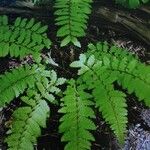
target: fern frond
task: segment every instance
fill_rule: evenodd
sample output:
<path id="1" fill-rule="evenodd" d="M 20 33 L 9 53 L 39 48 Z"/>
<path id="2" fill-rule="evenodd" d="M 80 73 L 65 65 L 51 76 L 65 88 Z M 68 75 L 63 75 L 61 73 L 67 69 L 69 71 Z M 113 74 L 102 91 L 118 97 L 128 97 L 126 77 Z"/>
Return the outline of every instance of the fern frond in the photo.
<path id="1" fill-rule="evenodd" d="M 35 22 L 35 20 L 33 18 L 29 20 L 25 18 L 23 19 L 22 19 L 19 17 L 16 19 L 14 25 L 8 25 L 8 22 L 6 25 L 6 20 L 8 20 L 7 16 L 1 16 L 1 19 L 3 23 L 3 25 L 4 26 L 0 27 L 0 57 L 4 57 L 9 54 L 10 54 L 11 57 L 20 57 L 21 59 L 30 54 L 32 54 L 36 61 L 38 56 L 40 56 L 40 52 L 44 47 L 49 48 L 50 48 L 51 42 L 48 38 L 46 34 L 47 26 L 42 26 L 40 22 Z M 7 32 L 6 30 L 7 27 Z"/>
<path id="2" fill-rule="evenodd" d="M 79 84 L 86 84 L 86 88 L 89 90 L 92 90 L 93 96 L 97 105 L 102 112 L 102 114 L 106 121 L 110 124 L 111 128 L 119 139 L 120 143 L 123 143 L 125 136 L 126 131 L 127 115 L 125 96 L 122 92 L 115 90 L 112 84 L 117 81 L 123 88 L 127 89 L 130 94 L 134 92 L 139 99 L 144 101 L 147 106 L 150 106 L 150 98 L 149 100 L 150 95 L 149 90 L 150 92 L 150 67 L 143 64 L 136 58 L 121 49 L 115 48 L 115 46 L 111 47 L 105 43 L 100 43 L 95 46 L 91 43 L 89 47 L 91 49 L 86 54 L 81 54 L 78 61 L 74 61 L 70 66 L 72 67 L 79 68 L 78 73 L 80 76 L 78 80 Z"/>
<path id="3" fill-rule="evenodd" d="M 42 71 L 37 73 L 42 75 L 35 77 L 37 78 L 36 82 L 32 88 L 30 85 L 30 87 L 26 89 L 26 95 L 22 96 L 21 99 L 23 103 L 24 101 L 24 106 L 26 103 L 26 106 L 18 108 L 19 109 L 15 110 L 12 116 L 13 120 L 12 119 L 11 129 L 9 130 L 9 134 L 6 140 L 10 150 L 15 150 L 13 149 L 20 150 L 27 150 L 25 149 L 33 150 L 34 148 L 34 144 L 36 144 L 36 139 L 41 135 L 41 131 L 40 128 L 45 128 L 46 126 L 46 120 L 48 116 L 49 118 L 49 107 L 47 103 L 47 101 L 53 103 L 58 103 L 55 98 L 54 94 L 59 94 L 57 93 L 61 91 L 58 87 L 58 86 L 63 84 L 66 80 L 63 78 L 57 78 L 57 76 L 56 72 L 52 70 L 53 71 Z"/>
<path id="4" fill-rule="evenodd" d="M 150 1 L 148 0 L 116 0 L 116 3 L 120 4 L 125 7 L 132 8 L 136 8 L 140 6 L 142 4 L 147 3 Z"/>
<path id="5" fill-rule="evenodd" d="M 13 120 L 11 129 L 10 129 L 8 137 L 6 139 L 7 145 L 8 143 L 9 150 L 34 150 L 34 148 L 33 144 L 36 144 L 37 138 L 38 137 L 41 135 L 41 129 L 39 128 L 45 128 L 46 126 L 46 121 L 49 116 L 50 109 L 46 102 L 46 101 L 41 99 L 40 95 L 36 94 L 36 95 L 33 94 L 31 98 L 31 91 L 29 96 L 28 94 L 29 97 L 24 98 L 24 100 L 23 101 L 27 103 L 27 106 L 21 107 L 14 111 L 13 115 L 12 116 Z"/>
<path id="6" fill-rule="evenodd" d="M 80 55 L 79 61 L 76 61 L 71 64 L 72 67 L 81 67 L 79 71 L 80 76 L 78 80 L 79 80 L 80 85 L 81 84 L 85 83 L 88 90 L 92 90 L 93 99 L 95 100 L 97 106 L 102 113 L 103 118 L 110 124 L 111 128 L 114 132 L 118 138 L 120 143 L 123 143 L 125 138 L 126 131 L 127 115 L 126 105 L 125 96 L 126 95 L 121 92 L 116 90 L 114 90 L 113 84 L 117 79 L 116 72 L 113 73 L 112 71 L 107 71 L 105 66 L 103 66 L 102 62 L 95 59 L 94 55 L 92 55 L 88 58 L 84 55 Z"/>
<path id="7" fill-rule="evenodd" d="M 71 80 L 68 86 L 66 92 L 65 90 L 65 95 L 63 99 L 62 100 L 62 107 L 59 111 L 59 112 L 64 114 L 63 117 L 61 117 L 60 121 L 61 123 L 59 127 L 60 134 L 61 133 L 63 133 L 62 139 L 61 140 L 69 143 L 65 146 L 65 150 L 83 150 L 90 149 L 91 143 L 90 141 L 94 141 L 94 137 L 92 135 L 89 131 L 90 130 L 95 130 L 96 128 L 94 124 L 91 119 L 95 117 L 93 110 L 89 107 L 94 104 L 91 102 L 89 98 L 91 97 L 88 93 L 84 92 L 84 87 L 76 85 L 75 81 L 73 80 Z"/>
<path id="8" fill-rule="evenodd" d="M 56 25 L 60 26 L 60 27 L 57 32 L 57 36 L 59 37 L 63 37 L 63 39 L 61 42 L 61 46 L 65 46 L 70 42 L 79 47 L 81 47 L 80 43 L 77 38 L 85 36 L 85 29 L 87 28 L 87 24 L 88 16 L 91 12 L 91 6 L 92 0 L 56 0 L 55 5 L 54 7 L 57 9 L 54 14 L 57 16 L 55 20 L 56 21 Z"/>
<path id="9" fill-rule="evenodd" d="M 121 70 L 119 71 L 123 73 L 119 76 L 118 83 L 125 89 L 127 89 L 129 94 L 134 93 L 135 93 L 137 97 L 138 97 L 140 101 L 143 100 L 147 106 L 150 106 L 150 92 L 149 94 L 150 88 L 150 67 L 144 65 L 139 63 L 135 64 L 135 61 L 132 61 L 126 65 L 127 69 L 125 70 Z M 134 69 L 133 67 L 134 65 Z"/>
<path id="10" fill-rule="evenodd" d="M 119 140 L 120 143 L 123 144 L 126 136 L 127 118 L 127 112 L 126 108 L 127 106 L 125 98 L 126 95 L 119 91 L 113 89 L 115 88 L 111 85 L 105 85 L 101 82 L 97 82 L 97 86 L 96 83 L 93 92 L 93 96 L 95 100 L 96 104 L 99 108 L 99 109 L 102 113 L 103 118 L 110 124 L 111 129 L 112 129 Z"/>
<path id="11" fill-rule="evenodd" d="M 86 54 L 87 56 L 94 55 L 96 59 L 100 59 L 100 58 L 105 56 L 109 58 L 110 60 L 113 56 L 120 60 L 126 57 L 127 57 L 127 61 L 131 61 L 136 59 L 139 60 L 137 56 L 135 56 L 129 52 L 128 51 L 127 49 L 119 47 L 114 45 L 110 45 L 106 42 L 99 42 L 95 44 L 90 43 L 88 46 L 88 50 Z"/>
<path id="12" fill-rule="evenodd" d="M 107 67 L 107 71 L 106 72 L 110 71 L 112 72 L 116 72 L 117 80 L 120 85 L 124 87 L 123 88 L 127 89 L 130 94 L 134 92 L 139 99 L 140 100 L 144 100 L 145 104 L 148 106 L 150 106 L 150 81 L 150 67 L 140 62 L 138 58 L 133 56 L 133 55 L 126 51 L 124 50 L 126 49 L 115 47 L 117 46 L 110 46 L 106 43 L 98 43 L 96 46 L 92 44 L 89 45 L 89 49 L 88 56 L 92 55 L 91 54 L 95 56 L 95 58 L 101 61 L 102 61 L 103 65 Z"/>
<path id="13" fill-rule="evenodd" d="M 24 66 L 22 66 L 16 69 L 14 69 L 10 72 L 6 72 L 5 74 L 1 76 L 0 81 L 0 106 L 2 106 L 6 103 L 8 103 L 16 97 L 17 97 L 24 92 L 25 89 L 29 87 L 30 88 L 34 87 L 36 82 L 41 80 L 42 77 L 47 76 L 47 72 L 49 72 L 43 69 L 45 68 L 40 67 L 36 65 L 35 65 L 31 67 L 28 65 Z"/>
<path id="14" fill-rule="evenodd" d="M 64 78 L 58 78 L 56 73 L 54 70 L 50 71 L 49 77 L 48 75 L 47 78 L 43 77 L 37 82 L 36 81 L 36 86 L 41 95 L 43 99 L 47 100 L 52 103 L 57 103 L 59 102 L 55 101 L 55 96 L 54 98 L 53 94 L 57 94 L 56 95 L 60 93 L 62 91 L 59 88 L 59 86 L 65 83 L 66 79 Z"/>
<path id="15" fill-rule="evenodd" d="M 28 38 L 31 39 L 32 42 L 37 44 L 41 44 L 42 43 L 46 48 L 50 48 L 51 43 L 49 39 L 48 40 L 46 32 L 48 28 L 48 26 L 46 25 L 44 26 L 40 23 L 42 22 L 38 22 L 33 18 L 29 20 L 25 18 L 23 19 L 19 17 L 15 20 L 13 27 L 12 25 L 12 31 L 18 31 L 20 32 L 20 36 L 23 34 L 25 29 L 27 37 L 24 36 L 20 37 L 20 42 L 21 40 L 22 42 L 24 38 L 24 41 L 28 39 Z"/>
<path id="16" fill-rule="evenodd" d="M 0 31 L 2 28 L 4 32 L 8 30 L 9 29 L 8 22 L 8 17 L 5 15 L 1 16 L 0 17 Z"/>

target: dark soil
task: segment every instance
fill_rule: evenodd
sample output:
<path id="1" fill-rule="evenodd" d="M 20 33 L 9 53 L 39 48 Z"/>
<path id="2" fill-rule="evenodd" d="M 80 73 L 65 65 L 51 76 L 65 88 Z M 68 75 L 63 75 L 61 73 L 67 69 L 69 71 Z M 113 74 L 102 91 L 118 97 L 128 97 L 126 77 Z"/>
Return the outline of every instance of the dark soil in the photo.
<path id="1" fill-rule="evenodd" d="M 60 42 L 58 38 L 56 38 L 56 26 L 54 26 L 54 17 L 50 18 L 45 18 L 41 19 L 37 18 L 44 23 L 49 25 L 49 29 L 48 34 L 53 43 L 51 50 L 51 56 L 54 61 L 58 64 L 58 67 L 54 66 L 53 67 L 57 72 L 59 76 L 64 77 L 68 79 L 73 77 L 75 78 L 77 77 L 76 70 L 70 68 L 69 65 L 73 60 L 77 59 L 80 53 L 84 52 L 87 48 L 87 44 L 91 42 L 103 41 L 107 41 L 110 43 L 115 43 L 119 46 L 127 48 L 128 50 L 136 55 L 138 55 L 142 62 L 149 64 L 150 58 L 150 53 L 148 50 L 148 45 L 141 41 L 135 38 L 128 32 L 116 32 L 108 23 L 103 20 L 94 20 L 93 18 L 89 21 L 89 25 L 86 37 L 81 39 L 82 47 L 81 49 L 71 46 L 63 48 L 60 48 L 59 44 Z M 38 140 L 38 144 L 34 146 L 38 150 L 63 150 L 65 143 L 61 143 L 61 136 L 58 132 L 58 128 L 60 115 L 57 112 L 59 108 L 58 106 L 53 106 L 52 104 L 51 109 L 51 116 L 47 122 L 47 128 L 42 130 L 42 134 Z M 97 130 L 93 133 L 95 137 L 96 141 L 92 145 L 92 150 L 118 150 L 120 149 L 117 143 L 117 141 L 109 127 L 102 118 L 96 109 L 95 112 L 97 116 L 95 121 L 97 126 Z M 128 130 L 131 126 L 135 126 L 136 124 L 140 124 L 143 129 L 150 132 L 149 126 L 143 122 L 141 115 L 142 110 L 146 109 L 143 103 L 137 102 L 137 98 L 133 95 L 127 95 L 128 113 L 128 118 L 129 122 L 128 125 Z M 0 123 L 0 149 L 2 144 L 1 141 L 3 141 L 4 135 L 7 129 L 8 124 L 11 119 L 11 115 L 14 109 L 15 109 L 21 104 L 15 99 L 10 105 L 3 109 L 0 116 L 2 121 Z M 19 64 L 19 61 L 7 58 L 0 58 L 0 73 L 2 73 L 10 68 Z M 10 19 L 14 20 L 18 15 L 11 14 Z M 2 150 L 6 150 L 6 145 L 3 143 Z M 141 17 L 146 15 L 139 15 L 137 12 L 137 17 Z M 50 51 L 44 50 L 43 53 L 46 54 Z M 27 15 L 21 16 L 22 17 L 26 17 L 31 18 Z M 109 4 L 110 6 L 113 4 Z"/>

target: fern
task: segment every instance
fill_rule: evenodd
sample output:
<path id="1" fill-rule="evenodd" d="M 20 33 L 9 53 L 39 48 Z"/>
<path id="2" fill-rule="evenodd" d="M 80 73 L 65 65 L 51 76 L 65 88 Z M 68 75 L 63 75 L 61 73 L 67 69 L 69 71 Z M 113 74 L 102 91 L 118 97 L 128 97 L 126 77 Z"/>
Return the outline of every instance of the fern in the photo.
<path id="1" fill-rule="evenodd" d="M 75 45 L 79 47 L 81 47 L 80 43 L 77 38 L 85 36 L 85 30 L 87 27 L 88 14 L 92 13 L 91 12 L 91 6 L 92 0 L 56 0 L 55 5 L 54 7 L 57 9 L 54 14 L 57 16 L 55 20 L 56 21 L 56 25 L 60 26 L 60 27 L 57 32 L 57 36 L 59 37 L 63 37 L 63 39 L 61 42 L 61 46 L 65 46 L 69 43 L 71 42 Z"/>
<path id="2" fill-rule="evenodd" d="M 114 46 L 110 47 L 107 43 L 98 43 L 96 46 L 92 44 L 89 45 L 89 51 L 85 54 L 81 54 L 78 61 L 73 62 L 70 66 L 80 68 L 78 72 L 80 76 L 78 80 L 79 80 L 79 84 L 86 84 L 85 88 L 92 91 L 93 98 L 106 121 L 110 124 L 111 128 L 119 139 L 120 143 L 124 143 L 125 133 L 126 135 L 127 112 L 126 107 L 125 94 L 120 91 L 114 89 L 113 83 L 117 81 L 123 88 L 127 89 L 130 94 L 134 92 L 139 99 L 144 101 L 147 106 L 150 106 L 150 93 L 147 91 L 150 91 L 150 76 L 149 78 L 150 71 L 149 67 L 139 62 L 138 58 L 134 58 L 131 54 L 129 54 L 122 49 Z"/>
<path id="3" fill-rule="evenodd" d="M 44 99 L 50 101 L 50 102 L 55 104 L 58 103 L 55 99 L 56 98 L 52 95 L 56 94 L 57 95 L 62 91 L 57 87 L 65 83 L 66 79 L 64 78 L 58 78 L 56 73 L 53 69 L 52 72 L 51 70 L 47 78 L 43 77 L 37 82 L 36 81 L 36 86 L 39 91 Z"/>
<path id="4" fill-rule="evenodd" d="M 18 97 L 27 87 L 28 86 L 33 87 L 36 81 L 36 74 L 38 77 L 39 73 L 39 70 L 38 72 L 37 66 L 36 66 L 32 68 L 30 66 L 26 66 L 24 67 L 20 67 L 16 69 L 12 70 L 12 72 L 7 72 L 3 75 L 1 76 L 0 83 L 0 106 L 4 105 L 7 101 L 8 104 L 14 97 Z"/>
<path id="5" fill-rule="evenodd" d="M 90 101 L 90 95 L 84 91 L 84 87 L 77 85 L 74 80 L 71 80 L 68 85 L 67 89 L 64 94 L 66 94 L 65 95 L 62 100 L 62 105 L 61 103 L 62 108 L 59 111 L 59 112 L 64 114 L 63 117 L 61 117 L 60 121 L 61 123 L 59 127 L 59 130 L 62 134 L 63 132 L 62 140 L 63 142 L 67 142 L 69 143 L 65 146 L 65 150 L 83 150 L 90 149 L 91 144 L 90 141 L 94 141 L 94 137 L 92 135 L 88 130 L 95 130 L 96 128 L 94 124 L 91 119 L 95 117 L 93 110 L 89 107 L 94 104 Z"/>
<path id="6" fill-rule="evenodd" d="M 85 54 L 81 54 L 78 61 L 75 61 L 69 66 L 79 68 L 78 73 L 79 77 L 76 81 L 71 79 L 68 83 L 67 88 L 64 93 L 64 96 L 61 100 L 61 107 L 58 112 L 62 114 L 60 121 L 59 131 L 62 135 L 61 140 L 67 143 L 65 147 L 66 150 L 85 150 L 90 148 L 94 138 L 90 131 L 97 129 L 93 121 L 95 115 L 92 107 L 96 105 L 101 113 L 103 117 L 110 126 L 121 144 L 124 142 L 127 130 L 127 113 L 126 94 L 122 91 L 117 90 L 113 84 L 118 84 L 130 94 L 134 93 L 138 98 L 139 101 L 143 101 L 149 108 L 150 104 L 150 67 L 140 62 L 139 58 L 129 53 L 121 47 L 111 46 L 107 42 L 101 43 L 93 44 L 89 44 L 88 50 Z M 37 64 L 27 65 L 21 66 L 3 74 L 0 77 L 0 107 L 2 107 L 9 103 L 17 97 L 22 102 L 20 107 L 15 110 L 12 116 L 12 122 L 6 141 L 10 150 L 33 150 L 38 138 L 41 134 L 41 128 L 45 128 L 47 119 L 50 113 L 50 109 L 47 103 L 59 104 L 54 95 L 60 94 L 59 84 L 61 85 L 65 82 L 65 78 L 58 78 L 56 72 L 52 70 L 48 70 L 41 64 L 41 50 L 45 48 L 50 48 L 51 42 L 48 38 L 46 32 L 48 28 L 47 26 L 43 26 L 40 22 L 36 22 L 33 18 L 29 20 L 25 18 L 18 17 L 15 21 L 10 24 L 7 16 L 4 15 L 0 17 L 0 57 L 4 57 L 8 55 L 11 57 L 16 57 L 22 59 L 28 55 L 32 55 Z M 81 45 L 78 38 L 85 36 L 85 31 L 87 27 L 88 16 L 91 12 L 91 6 L 92 0 L 55 0 L 55 7 L 56 9 L 55 14 L 56 18 L 55 20 L 58 27 L 57 36 L 62 38 L 61 47 L 65 46 L 72 43 L 76 46 L 81 47 Z M 116 2 L 130 8 L 136 8 L 142 3 L 148 2 L 150 0 L 135 0 L 137 1 L 129 0 L 116 0 Z M 40 1 L 34 0 L 35 3 Z"/>
<path id="7" fill-rule="evenodd" d="M 105 119 L 111 126 L 118 138 L 121 144 L 122 143 L 123 143 L 125 136 L 126 128 L 127 116 L 126 118 L 127 113 L 126 108 L 125 110 L 126 105 L 124 97 L 125 97 L 125 95 L 118 91 L 114 90 L 113 85 L 112 85 L 115 80 L 116 82 L 116 73 L 112 73 L 104 71 L 107 69 L 104 67 L 102 67 L 102 63 L 100 61 L 96 62 L 95 61 L 94 55 L 90 56 L 88 60 L 86 60 L 86 56 L 84 55 L 80 55 L 80 61 L 78 62 L 74 62 L 70 65 L 73 67 L 81 66 L 82 65 L 81 69 L 79 70 L 79 74 L 82 75 L 79 79 L 81 85 L 86 82 L 86 87 L 88 90 L 92 89 L 92 94 L 97 106 L 102 113 L 102 114 Z"/>
<path id="8" fill-rule="evenodd" d="M 9 25 L 8 22 L 8 17 L 6 16 L 0 16 L 0 25 L 1 23 L 0 30 L 0 57 L 4 57 L 9 54 L 12 57 L 20 57 L 21 59 L 30 54 L 32 54 L 36 61 L 39 61 L 40 53 L 40 52 L 44 47 L 49 48 L 50 48 L 51 42 L 48 38 L 46 34 L 47 26 L 42 26 L 40 22 L 35 23 L 35 19 L 31 18 L 33 19 L 27 20 L 26 18 L 22 19 L 19 17 L 15 20 L 14 25 Z"/>
<path id="9" fill-rule="evenodd" d="M 21 107 L 14 111 L 13 116 L 12 114 L 13 119 L 12 126 L 11 130 L 9 131 L 9 135 L 6 139 L 7 144 L 8 142 L 9 150 L 15 150 L 13 149 L 20 150 L 34 150 L 33 144 L 37 143 L 36 142 L 36 138 L 40 136 L 41 134 L 41 132 L 40 127 L 45 128 L 46 126 L 46 120 L 49 115 L 50 110 L 48 105 L 47 105 L 46 101 L 42 100 L 39 94 L 35 94 L 35 96 L 33 91 L 30 91 L 30 92 L 27 97 L 22 100 L 28 104 L 29 105 L 22 107 Z M 32 92 L 32 96 L 31 94 Z"/>
<path id="10" fill-rule="evenodd" d="M 150 98 L 149 100 L 150 95 L 148 91 L 150 91 L 150 75 L 149 77 L 150 71 L 150 67 L 140 62 L 138 58 L 137 57 L 133 57 L 130 53 L 126 51 L 122 48 L 119 48 L 115 46 L 113 46 L 109 48 L 109 45 L 106 43 L 99 43 L 95 46 L 91 44 L 89 46 L 89 54 L 87 55 L 93 54 L 98 59 L 103 61 L 103 65 L 107 64 L 107 71 L 110 70 L 108 71 L 118 72 L 118 76 L 117 74 L 118 79 L 118 83 L 123 86 L 123 88 L 127 89 L 130 94 L 133 93 L 135 93 L 138 98 L 139 96 L 139 100 L 144 100 L 146 105 L 149 106 L 150 106 Z"/>
<path id="11" fill-rule="evenodd" d="M 114 87 L 110 85 L 108 86 L 104 85 L 103 86 L 101 82 L 98 82 L 97 85 L 95 85 L 93 92 L 93 96 L 95 100 L 96 104 L 99 108 L 99 109 L 102 113 L 103 116 L 106 121 L 107 122 L 111 125 L 111 129 L 112 129 L 119 140 L 120 143 L 123 144 L 125 139 L 126 128 L 127 118 L 127 110 L 125 109 L 126 107 L 125 94 L 119 91 L 115 90 L 114 91 Z"/>
<path id="12" fill-rule="evenodd" d="M 53 103 L 54 104 L 58 103 L 55 98 L 55 95 L 61 91 L 58 86 L 63 84 L 66 80 L 63 78 L 58 78 L 56 72 L 52 70 L 46 70 L 44 66 L 41 64 L 40 51 L 45 47 L 50 48 L 51 43 L 46 34 L 47 26 L 42 26 L 40 22 L 36 23 L 34 19 L 28 20 L 26 18 L 22 19 L 19 17 L 15 20 L 14 25 L 9 25 L 7 16 L 0 16 L 0 57 L 4 57 L 8 55 L 8 54 L 12 57 L 20 57 L 20 59 L 26 56 L 31 54 L 35 60 L 38 65 L 31 63 L 32 66 L 26 65 L 20 66 L 9 71 L 0 76 L 0 107 L 4 107 L 6 103 L 8 104 L 16 97 L 20 98 L 22 96 L 21 100 L 23 105 L 15 110 L 12 116 L 13 120 L 12 121 L 11 128 L 8 132 L 8 136 L 6 139 L 6 141 L 10 150 L 33 150 L 36 143 L 37 137 L 41 136 L 41 128 L 46 128 L 46 121 L 49 116 L 50 109 L 47 102 Z"/>
<path id="13" fill-rule="evenodd" d="M 34 149 L 34 146 L 33 146 L 36 142 L 37 137 L 41 136 L 41 132 L 40 128 L 45 128 L 46 126 L 46 121 L 49 116 L 50 109 L 47 103 L 48 102 L 56 104 L 57 102 L 54 95 L 59 93 L 60 91 L 61 90 L 57 87 L 65 82 L 65 78 L 57 78 L 57 74 L 53 70 L 51 71 L 44 71 L 38 72 L 36 73 L 40 75 L 34 75 L 34 78 L 32 77 L 32 80 L 28 80 L 28 84 L 30 85 L 26 90 L 27 94 L 21 97 L 21 99 L 26 105 L 15 110 L 12 116 L 13 120 L 12 121 L 11 128 L 8 133 L 8 138 L 7 136 L 6 141 L 8 145 L 10 150 L 18 149 L 20 150 L 24 150 L 28 149 L 30 150 Z M 16 87 L 20 87 L 18 86 L 20 85 L 17 80 L 16 85 Z M 26 83 L 25 78 L 23 82 L 22 80 L 22 85 Z M 12 85 L 9 90 L 9 91 L 14 89 Z M 16 77 L 16 74 L 13 74 L 12 77 Z M 20 88 L 15 89 L 20 91 Z M 32 87 L 31 84 L 35 84 Z M 36 82 L 34 81 L 35 79 L 33 79 L 36 78 Z"/>
<path id="14" fill-rule="evenodd" d="M 123 5 L 125 7 L 132 8 L 136 8 L 140 6 L 140 5 L 144 3 L 148 3 L 150 1 L 148 0 L 116 0 L 116 3 Z"/>
<path id="15" fill-rule="evenodd" d="M 0 82 L 0 106 L 2 106 L 6 103 L 8 103 L 16 97 L 17 97 L 25 91 L 25 89 L 29 87 L 30 88 L 34 87 L 35 85 L 38 81 L 40 82 L 42 77 L 46 77 L 48 72 L 50 76 L 50 74 L 48 70 L 47 72 L 43 67 L 36 66 L 38 65 L 33 65 L 32 67 L 28 65 L 24 66 L 22 66 L 16 69 L 14 69 L 10 72 L 7 72 L 3 75 L 1 75 Z"/>

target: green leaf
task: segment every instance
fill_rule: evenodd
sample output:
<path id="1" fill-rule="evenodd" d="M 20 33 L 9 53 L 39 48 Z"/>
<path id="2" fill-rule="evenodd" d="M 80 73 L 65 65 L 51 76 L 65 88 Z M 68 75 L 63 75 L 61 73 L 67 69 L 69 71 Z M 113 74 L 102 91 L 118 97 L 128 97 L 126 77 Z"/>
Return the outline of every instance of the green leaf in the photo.
<path id="1" fill-rule="evenodd" d="M 78 38 L 73 37 L 71 40 L 74 45 L 80 48 L 81 48 L 81 44 L 80 43 L 77 39 Z"/>
<path id="2" fill-rule="evenodd" d="M 85 93 L 83 88 L 76 86 L 76 84 L 74 80 L 71 80 L 69 83 L 65 92 L 65 95 L 61 101 L 62 101 L 62 105 L 61 103 L 62 108 L 59 109 L 59 113 L 63 113 L 63 115 L 61 119 L 60 120 L 61 123 L 59 127 L 59 132 L 64 134 L 63 135 L 60 141 L 64 141 L 67 142 L 65 149 L 67 149 L 69 150 L 73 148 L 74 149 L 80 150 L 83 149 L 90 149 L 91 144 L 92 143 L 90 142 L 95 140 L 93 136 L 89 131 L 90 130 L 94 130 L 97 128 L 91 119 L 92 117 L 93 119 L 93 115 L 95 116 L 93 111 L 90 107 L 91 104 L 89 102 L 89 94 Z M 77 90 L 80 89 L 79 91 Z M 83 97 L 81 96 L 84 95 Z"/>
<path id="3" fill-rule="evenodd" d="M 95 61 L 95 57 L 96 56 L 92 55 L 88 58 L 87 65 L 87 66 L 92 67 L 94 65 Z"/>
<path id="4" fill-rule="evenodd" d="M 5 15 L 4 14 L 2 18 L 3 24 L 3 25 L 7 25 L 8 23 L 8 17 Z"/>
<path id="5" fill-rule="evenodd" d="M 84 66 L 79 70 L 78 71 L 78 75 L 81 75 L 88 71 L 90 69 L 86 66 Z"/>
<path id="6" fill-rule="evenodd" d="M 61 47 L 63 47 L 67 45 L 69 42 L 70 44 L 71 38 L 72 37 L 68 36 L 64 38 L 61 42 Z"/>
<path id="7" fill-rule="evenodd" d="M 87 59 L 86 56 L 87 55 L 81 54 L 80 54 L 79 58 L 80 62 L 85 63 Z"/>
<path id="8" fill-rule="evenodd" d="M 34 144 L 36 144 L 36 140 L 41 133 L 41 127 L 46 127 L 46 120 L 48 116 L 49 111 L 50 111 L 48 106 L 46 102 L 44 100 L 38 99 L 32 99 L 32 101 L 37 101 L 34 104 L 26 107 L 22 107 L 15 110 L 13 114 L 13 118 L 11 131 L 7 137 L 5 141 L 7 142 L 9 147 L 8 149 L 21 149 L 26 150 L 24 149 L 33 150 L 34 148 Z M 39 96 L 38 98 L 40 98 Z"/>
<path id="9" fill-rule="evenodd" d="M 35 18 L 34 20 L 33 18 L 29 20 L 25 18 L 18 17 L 14 22 L 14 25 L 8 25 L 8 20 L 7 16 L 1 16 L 1 17 L 3 24 L 1 28 L 0 41 L 0 56 L 3 57 L 9 54 L 10 54 L 11 57 L 18 57 L 21 59 L 22 59 L 26 56 L 31 55 L 35 58 L 36 62 L 40 62 L 41 60 L 41 58 L 39 57 L 43 48 L 47 48 L 49 49 L 51 45 L 51 42 L 46 33 L 47 26 L 43 26 L 42 27 L 41 22 L 35 22 Z"/>
<path id="10" fill-rule="evenodd" d="M 27 65 L 24 66 L 20 66 L 19 68 L 14 69 L 10 72 L 6 72 L 5 74 L 1 76 L 0 81 L 0 97 L 1 101 L 0 102 L 0 106 L 4 106 L 6 104 L 4 103 L 9 103 L 16 97 L 17 97 L 25 91 L 28 87 L 33 88 L 37 82 L 39 90 L 44 94 L 43 89 L 43 87 L 40 82 L 41 82 L 41 78 L 45 77 L 45 75 L 46 74 L 42 73 L 46 71 L 42 68 L 38 67 L 38 69 L 36 65 L 34 65 L 31 67 Z"/>
<path id="11" fill-rule="evenodd" d="M 126 128 L 127 124 L 127 106 L 125 98 L 126 95 L 120 91 L 116 90 L 117 86 L 116 87 L 117 82 L 120 88 L 121 87 L 129 94 L 133 93 L 137 96 L 139 101 L 144 101 L 146 106 L 150 107 L 150 98 L 149 100 L 150 94 L 150 78 L 150 67 L 140 62 L 140 60 L 135 55 L 135 57 L 124 48 L 119 48 L 116 46 L 112 46 L 107 43 L 100 42 L 95 45 L 93 44 L 89 44 L 88 50 L 85 54 L 81 54 L 79 60 L 71 63 L 71 67 L 79 67 L 78 74 L 79 76 L 77 80 L 77 85 L 80 85 L 82 87 L 79 91 L 83 88 L 85 91 L 92 92 L 92 99 L 96 99 L 95 100 L 96 105 L 102 113 L 103 117 L 110 126 L 114 133 L 117 137 L 120 144 L 123 144 L 127 132 Z M 75 111 L 75 104 L 70 99 L 67 106 L 63 105 L 61 110 L 60 108 L 60 112 L 65 113 L 69 113 L 73 114 Z M 69 119 L 72 120 L 77 117 L 68 115 L 60 120 L 63 122 L 64 120 L 68 122 Z M 74 137 L 74 133 L 69 133 L 62 139 L 64 140 Z M 68 123 L 61 126 L 62 132 L 66 132 L 68 127 Z M 66 92 L 66 97 L 73 91 L 69 90 L 67 94 Z M 72 99 L 73 97 L 72 95 L 68 98 Z M 83 110 L 81 114 L 86 114 Z M 81 103 L 77 104 L 82 107 Z M 74 92 L 74 94 L 81 95 Z M 72 124 L 70 125 L 74 126 L 73 121 Z"/>
<path id="12" fill-rule="evenodd" d="M 32 26 L 31 30 L 36 31 L 41 27 L 41 22 L 36 23 L 34 26 Z"/>
<path id="13" fill-rule="evenodd" d="M 141 4 L 149 2 L 149 0 L 140 0 L 142 1 L 138 0 L 116 0 L 116 3 L 118 3 L 124 6 L 125 7 L 127 7 L 133 9 L 139 7 Z"/>
<path id="14" fill-rule="evenodd" d="M 57 37 L 61 37 L 62 39 L 61 43 L 61 47 L 64 46 L 69 45 L 67 44 L 74 43 L 72 44 L 78 47 L 81 47 L 81 45 L 78 39 L 78 37 L 84 37 L 85 35 L 85 31 L 87 28 L 87 22 L 89 17 L 88 16 L 91 12 L 91 3 L 93 2 L 92 0 L 78 1 L 73 0 L 69 1 L 60 0 L 56 0 L 55 3 L 54 8 L 56 8 L 54 15 L 56 16 L 55 21 L 55 25 L 57 25 L 58 26 Z"/>
<path id="15" fill-rule="evenodd" d="M 31 20 L 27 23 L 26 28 L 29 29 L 30 28 L 34 25 L 35 19 L 34 18 L 30 19 Z"/>
<path id="16" fill-rule="evenodd" d="M 129 4 L 130 8 L 135 8 L 139 6 L 140 4 L 139 0 L 129 0 Z"/>
<path id="17" fill-rule="evenodd" d="M 17 17 L 17 19 L 15 21 L 14 26 L 17 27 L 20 25 L 21 21 L 21 17 Z"/>
<path id="18" fill-rule="evenodd" d="M 56 86 L 64 84 L 66 81 L 66 79 L 64 78 L 58 78 L 57 83 L 56 81 Z"/>
<path id="19" fill-rule="evenodd" d="M 48 26 L 46 25 L 38 29 L 37 33 L 44 33 L 48 28 Z"/>
<path id="20" fill-rule="evenodd" d="M 83 66 L 84 64 L 82 62 L 78 61 L 75 61 L 71 63 L 70 66 L 70 67 L 79 68 Z"/>

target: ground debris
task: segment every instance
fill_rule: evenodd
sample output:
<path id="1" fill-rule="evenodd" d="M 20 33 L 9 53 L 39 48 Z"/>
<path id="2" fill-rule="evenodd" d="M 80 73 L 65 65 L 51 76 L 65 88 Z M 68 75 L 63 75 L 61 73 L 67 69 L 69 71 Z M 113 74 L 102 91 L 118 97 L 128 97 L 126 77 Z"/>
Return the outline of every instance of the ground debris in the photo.
<path id="1" fill-rule="evenodd" d="M 123 150 L 149 150 L 150 146 L 150 133 L 149 131 L 145 131 L 145 130 L 141 128 L 140 124 L 139 124 L 135 125 L 136 126 L 130 128 L 128 132 L 128 136 L 127 140 L 125 144 L 125 146 Z"/>
<path id="2" fill-rule="evenodd" d="M 142 114 L 141 112 L 141 117 L 146 124 L 150 127 L 150 109 L 143 109 Z"/>

